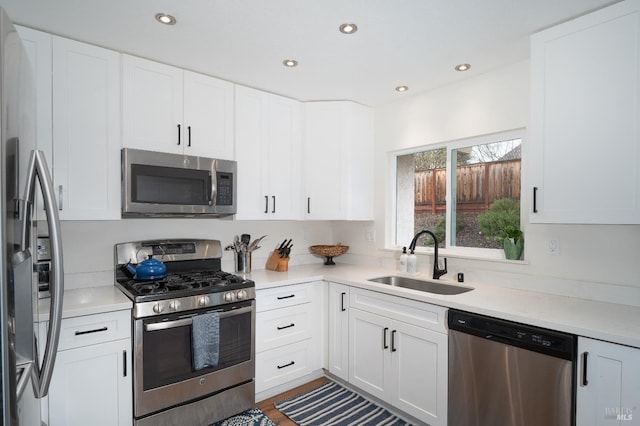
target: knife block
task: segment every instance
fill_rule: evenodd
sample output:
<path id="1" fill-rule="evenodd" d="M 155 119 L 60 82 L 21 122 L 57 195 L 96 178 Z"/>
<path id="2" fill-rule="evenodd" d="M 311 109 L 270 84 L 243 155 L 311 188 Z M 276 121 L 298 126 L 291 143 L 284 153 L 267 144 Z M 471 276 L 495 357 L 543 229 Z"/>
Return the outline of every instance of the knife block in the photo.
<path id="1" fill-rule="evenodd" d="M 289 258 L 281 258 L 278 250 L 274 250 L 267 261 L 266 265 L 266 269 L 267 269 L 279 272 L 283 272 L 288 271 L 288 266 Z"/>

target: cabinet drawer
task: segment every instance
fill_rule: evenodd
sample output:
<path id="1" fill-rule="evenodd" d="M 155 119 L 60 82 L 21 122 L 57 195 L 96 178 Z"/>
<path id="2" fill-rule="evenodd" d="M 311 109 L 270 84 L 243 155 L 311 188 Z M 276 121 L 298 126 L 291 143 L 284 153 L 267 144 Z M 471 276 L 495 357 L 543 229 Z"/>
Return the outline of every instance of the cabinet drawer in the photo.
<path id="1" fill-rule="evenodd" d="M 317 361 L 312 338 L 304 341 L 256 354 L 256 393 L 263 391 L 301 377 L 321 367 Z"/>
<path id="2" fill-rule="evenodd" d="M 352 288 L 350 294 L 349 303 L 351 307 L 387 317 L 432 330 L 446 333 L 446 308 L 439 306 L 417 301 L 356 288 Z"/>
<path id="3" fill-rule="evenodd" d="M 256 311 L 258 312 L 306 303 L 311 301 L 311 283 L 304 283 L 295 285 L 287 286 L 264 290 L 258 290 L 256 298 Z"/>
<path id="4" fill-rule="evenodd" d="M 311 304 L 304 304 L 280 309 L 272 310 L 258 313 L 256 317 L 256 352 L 267 350 L 306 339 L 311 337 L 310 325 L 312 322 Z"/>
<path id="5" fill-rule="evenodd" d="M 66 318 L 62 320 L 58 350 L 63 350 L 96 344 L 106 342 L 129 338 L 131 337 L 131 314 L 130 310 L 119 311 L 78 317 Z"/>

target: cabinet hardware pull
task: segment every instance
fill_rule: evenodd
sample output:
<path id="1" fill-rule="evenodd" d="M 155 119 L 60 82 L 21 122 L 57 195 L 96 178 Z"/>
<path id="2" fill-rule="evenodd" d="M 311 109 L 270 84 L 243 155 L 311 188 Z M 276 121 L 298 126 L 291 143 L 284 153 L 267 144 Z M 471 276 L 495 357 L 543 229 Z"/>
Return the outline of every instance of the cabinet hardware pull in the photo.
<path id="1" fill-rule="evenodd" d="M 268 212 L 268 195 L 265 195 L 265 209 L 264 213 L 267 214 Z"/>
<path id="2" fill-rule="evenodd" d="M 537 206 L 537 193 L 538 187 L 533 187 L 533 213 L 538 213 Z"/>
<path id="3" fill-rule="evenodd" d="M 388 349 L 389 347 L 387 343 L 387 337 L 388 327 L 385 327 L 383 330 L 383 349 Z"/>
<path id="4" fill-rule="evenodd" d="M 188 147 L 191 147 L 191 126 L 189 126 L 187 127 L 188 131 Z"/>
<path id="5" fill-rule="evenodd" d="M 285 326 L 279 326 L 278 325 L 277 330 L 281 330 L 293 327 L 296 325 L 293 323 L 290 324 Z"/>
<path id="6" fill-rule="evenodd" d="M 59 194 L 58 197 L 59 211 L 62 211 L 63 209 L 63 185 L 59 185 L 58 190 Z"/>
<path id="7" fill-rule="evenodd" d="M 290 294 L 292 295 L 285 296 L 281 296 L 277 297 L 277 300 L 280 300 L 287 299 L 295 297 L 295 294 Z"/>
<path id="8" fill-rule="evenodd" d="M 123 377 L 127 377 L 127 351 L 125 350 L 123 350 Z"/>
<path id="9" fill-rule="evenodd" d="M 395 340 L 396 330 L 393 330 L 391 333 L 391 352 L 396 352 L 397 350 L 397 348 L 395 346 Z"/>
<path id="10" fill-rule="evenodd" d="M 587 364 L 588 352 L 584 352 L 582 356 L 582 375 L 581 386 L 583 386 L 583 387 L 588 385 L 587 374 Z"/>
<path id="11" fill-rule="evenodd" d="M 273 202 L 272 213 L 275 213 L 276 211 L 276 198 L 277 197 L 273 196 L 272 197 Z"/>
<path id="12" fill-rule="evenodd" d="M 177 145 L 181 145 L 181 125 L 179 124 L 177 125 L 178 133 L 178 140 Z"/>
<path id="13" fill-rule="evenodd" d="M 307 213 L 310 214 L 310 197 L 308 197 L 307 202 Z"/>
<path id="14" fill-rule="evenodd" d="M 292 361 L 290 363 L 282 365 L 278 365 L 277 368 L 280 369 L 288 367 L 294 365 L 295 363 L 296 362 Z"/>
<path id="15" fill-rule="evenodd" d="M 342 292 L 341 295 L 341 311 L 346 311 L 345 304 L 345 297 L 346 293 L 344 292 Z"/>
<path id="16" fill-rule="evenodd" d="M 82 335 L 94 333 L 107 331 L 108 329 L 108 327 L 104 327 L 97 329 L 95 329 L 83 331 L 75 331 L 75 335 L 77 336 Z"/>

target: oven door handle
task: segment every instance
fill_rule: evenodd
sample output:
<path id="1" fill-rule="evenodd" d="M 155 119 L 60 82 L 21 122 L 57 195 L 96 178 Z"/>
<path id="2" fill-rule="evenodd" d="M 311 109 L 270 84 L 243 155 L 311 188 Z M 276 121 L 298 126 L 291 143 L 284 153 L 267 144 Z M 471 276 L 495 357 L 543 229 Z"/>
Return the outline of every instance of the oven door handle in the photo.
<path id="1" fill-rule="evenodd" d="M 172 321 L 168 321 L 153 323 L 149 323 L 145 324 L 145 331 L 149 332 L 154 331 L 163 330 L 180 327 L 193 325 L 192 317 L 188 318 L 185 318 Z M 235 315 L 238 315 L 251 312 L 254 308 L 251 306 L 247 306 L 242 308 L 225 311 L 219 313 L 219 318 L 223 318 Z"/>

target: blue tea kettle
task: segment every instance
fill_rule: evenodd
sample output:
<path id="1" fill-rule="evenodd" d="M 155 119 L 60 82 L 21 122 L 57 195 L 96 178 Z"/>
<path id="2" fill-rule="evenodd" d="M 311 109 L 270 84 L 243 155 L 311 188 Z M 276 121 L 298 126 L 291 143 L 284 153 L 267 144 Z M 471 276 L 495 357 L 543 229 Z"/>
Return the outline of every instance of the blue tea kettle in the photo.
<path id="1" fill-rule="evenodd" d="M 149 255 L 147 259 L 141 262 L 135 267 L 130 263 L 124 266 L 133 279 L 140 281 L 160 280 L 166 278 L 166 266 L 160 261 Z"/>

